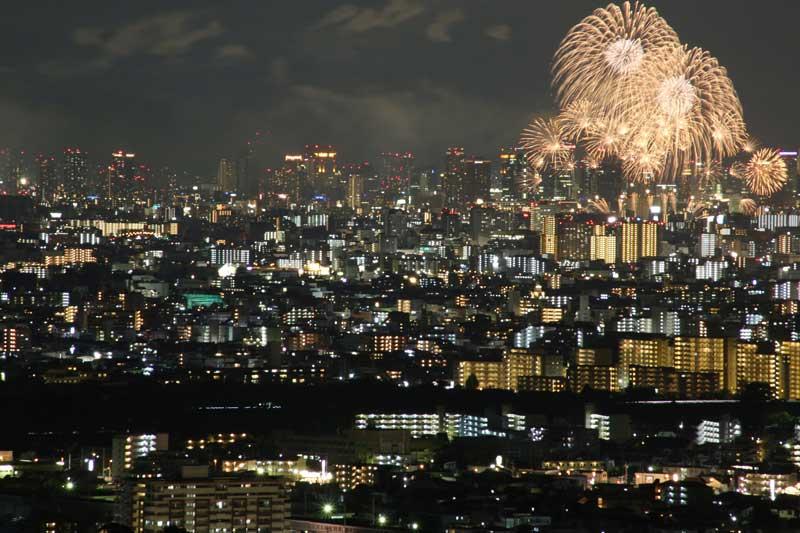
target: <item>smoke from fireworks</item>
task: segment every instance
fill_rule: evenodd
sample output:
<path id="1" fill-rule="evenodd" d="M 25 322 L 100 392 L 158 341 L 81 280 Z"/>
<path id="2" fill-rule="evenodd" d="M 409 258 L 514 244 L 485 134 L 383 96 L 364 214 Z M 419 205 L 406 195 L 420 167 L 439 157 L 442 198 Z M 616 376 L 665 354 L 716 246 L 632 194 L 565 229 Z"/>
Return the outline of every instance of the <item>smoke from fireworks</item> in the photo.
<path id="1" fill-rule="evenodd" d="M 769 196 L 781 189 L 788 179 L 787 167 L 778 150 L 767 148 L 762 148 L 755 152 L 745 167 L 744 172 L 744 180 L 750 190 L 755 194 L 761 196 Z"/>

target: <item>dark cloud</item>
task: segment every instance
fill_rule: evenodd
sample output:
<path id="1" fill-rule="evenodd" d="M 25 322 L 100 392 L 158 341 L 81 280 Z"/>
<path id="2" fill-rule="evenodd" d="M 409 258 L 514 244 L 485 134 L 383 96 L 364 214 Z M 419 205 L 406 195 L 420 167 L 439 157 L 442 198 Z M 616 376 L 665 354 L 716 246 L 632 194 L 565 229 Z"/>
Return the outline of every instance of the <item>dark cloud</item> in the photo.
<path id="1" fill-rule="evenodd" d="M 497 24 L 487 27 L 485 30 L 485 34 L 489 37 L 497 40 L 504 41 L 510 40 L 512 35 L 512 29 L 510 25 L 504 24 Z"/>
<path id="2" fill-rule="evenodd" d="M 438 14 L 434 20 L 426 29 L 426 35 L 431 41 L 438 42 L 452 42 L 451 29 L 455 24 L 462 22 L 465 18 L 464 11 L 460 8 L 449 9 Z"/>
<path id="3" fill-rule="evenodd" d="M 250 60 L 255 58 L 255 55 L 251 49 L 244 45 L 240 44 L 226 44 L 217 48 L 216 55 L 217 59 L 230 60 Z"/>
<path id="4" fill-rule="evenodd" d="M 350 4 L 344 4 L 335 8 L 326 15 L 317 23 L 316 28 L 323 28 L 333 26 L 347 32 L 363 32 L 383 28 L 390 28 L 414 18 L 425 11 L 424 5 L 420 2 L 415 0 L 388 0 L 380 8 L 370 7 L 360 7 Z"/>
<path id="5" fill-rule="evenodd" d="M 198 43 L 218 36 L 223 33 L 223 27 L 218 20 L 202 20 L 203 17 L 191 11 L 173 11 L 144 18 L 122 26 L 96 27 L 80 27 L 73 31 L 73 40 L 77 45 L 97 48 L 101 53 L 100 61 L 110 65 L 115 59 L 140 54 L 147 54 L 164 57 L 169 57 L 187 53 Z"/>

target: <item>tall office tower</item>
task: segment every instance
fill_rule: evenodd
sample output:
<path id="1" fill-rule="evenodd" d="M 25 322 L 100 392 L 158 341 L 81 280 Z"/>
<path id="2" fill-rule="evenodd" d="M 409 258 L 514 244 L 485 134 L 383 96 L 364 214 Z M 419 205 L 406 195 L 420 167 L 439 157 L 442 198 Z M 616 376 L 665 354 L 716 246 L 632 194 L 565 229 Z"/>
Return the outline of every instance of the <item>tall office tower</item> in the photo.
<path id="1" fill-rule="evenodd" d="M 470 157 L 464 160 L 463 200 L 468 203 L 474 203 L 479 200 L 487 203 L 491 201 L 491 161 L 481 158 Z"/>
<path id="2" fill-rule="evenodd" d="M 358 211 L 361 207 L 364 188 L 364 177 L 357 173 L 351 173 L 348 178 L 348 183 L 347 204 L 349 208 Z"/>
<path id="3" fill-rule="evenodd" d="M 236 192 L 236 170 L 233 162 L 229 159 L 225 158 L 221 158 L 218 163 L 217 178 L 217 187 L 223 192 Z"/>
<path id="4" fill-rule="evenodd" d="M 252 155 L 252 151 L 249 149 L 240 154 L 235 163 L 235 190 L 238 194 L 242 194 L 249 197 L 256 194 L 258 186 L 258 180 L 253 178 L 251 169 Z"/>
<path id="5" fill-rule="evenodd" d="M 557 220 L 556 215 L 549 214 L 543 216 L 541 220 L 540 249 L 541 253 L 549 255 L 555 258 L 558 251 L 557 247 L 558 243 L 557 236 Z"/>
<path id="6" fill-rule="evenodd" d="M 77 147 L 65 147 L 63 153 L 63 191 L 64 195 L 67 199 L 74 200 L 84 197 L 93 192 L 89 177 L 88 157 L 86 152 Z"/>
<path id="7" fill-rule="evenodd" d="M 40 154 L 36 156 L 37 175 L 39 202 L 47 205 L 51 204 L 58 199 L 63 198 L 63 180 L 58 180 L 57 166 L 55 156 L 44 154 Z"/>
<path id="8" fill-rule="evenodd" d="M 133 195 L 136 201 L 143 204 L 148 202 L 152 199 L 153 177 L 153 171 L 151 167 L 145 163 L 141 163 L 136 166 L 133 181 Z"/>
<path id="9" fill-rule="evenodd" d="M 496 212 L 494 208 L 485 206 L 478 205 L 471 208 L 469 220 L 470 224 L 470 236 L 474 244 L 485 245 L 488 241 L 491 234 L 493 224 L 496 216 Z"/>
<path id="10" fill-rule="evenodd" d="M 160 204 L 169 206 L 174 204 L 174 197 L 178 192 L 178 173 L 172 168 L 168 166 L 164 166 L 154 170 L 152 183 L 155 194 L 155 201 Z"/>
<path id="11" fill-rule="evenodd" d="M 4 194 L 8 194 L 11 192 L 9 186 L 9 170 L 11 150 L 7 148 L 2 148 L 0 151 L 0 193 Z"/>
<path id="12" fill-rule="evenodd" d="M 303 155 L 299 154 L 285 154 L 283 165 L 275 171 L 272 177 L 272 182 L 266 188 L 268 192 L 291 203 L 299 203 L 306 183 L 306 165 Z"/>
<path id="13" fill-rule="evenodd" d="M 658 256 L 659 232 L 660 227 L 658 223 L 650 221 L 634 220 L 625 220 L 621 225 L 621 246 L 620 261 L 627 263 L 634 263 L 643 257 L 653 257 Z"/>
<path id="14" fill-rule="evenodd" d="M 464 149 L 461 147 L 451 147 L 447 149 L 445 156 L 445 169 L 442 178 L 442 187 L 444 199 L 444 206 L 448 208 L 463 208 L 464 200 L 464 184 L 465 172 Z"/>
<path id="15" fill-rule="evenodd" d="M 334 147 L 329 145 L 306 145 L 304 157 L 308 175 L 308 187 L 307 194 L 309 197 L 324 196 L 329 199 L 335 197 L 338 193 L 338 176 L 337 153 Z"/>
<path id="16" fill-rule="evenodd" d="M 798 179 L 800 176 L 800 158 L 797 150 L 780 150 L 780 155 L 787 167 L 787 182 L 783 189 L 788 194 L 796 196 L 800 193 L 800 183 L 798 183 Z"/>
<path id="17" fill-rule="evenodd" d="M 519 148 L 511 148 L 505 147 L 500 149 L 499 158 L 499 168 L 498 170 L 499 184 L 503 197 L 507 198 L 520 199 L 529 196 L 530 192 L 528 184 L 530 183 L 532 170 L 527 163 L 523 151 Z"/>
<path id="18" fill-rule="evenodd" d="M 138 169 L 135 158 L 135 153 L 118 150 L 112 153 L 112 159 L 108 169 L 107 190 L 106 188 L 107 198 L 111 201 L 117 203 L 121 201 L 129 201 L 133 199 L 136 188 Z"/>
<path id="19" fill-rule="evenodd" d="M 414 155 L 410 152 L 383 152 L 380 157 L 381 164 L 379 171 L 380 188 L 386 200 L 391 202 L 408 194 L 414 169 Z"/>
<path id="20" fill-rule="evenodd" d="M 2 154 L 3 164 L 3 184 L 2 191 L 8 194 L 18 194 L 21 185 L 21 181 L 26 177 L 25 158 L 25 151 L 14 149 L 5 149 Z"/>

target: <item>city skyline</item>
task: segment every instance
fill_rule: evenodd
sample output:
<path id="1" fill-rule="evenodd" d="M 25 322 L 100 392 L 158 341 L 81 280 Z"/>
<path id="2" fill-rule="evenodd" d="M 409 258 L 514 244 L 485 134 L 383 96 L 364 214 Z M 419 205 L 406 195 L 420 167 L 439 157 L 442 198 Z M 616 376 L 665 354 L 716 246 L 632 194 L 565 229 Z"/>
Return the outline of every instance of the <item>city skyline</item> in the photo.
<path id="1" fill-rule="evenodd" d="M 513 144 L 532 115 L 553 110 L 549 62 L 567 27 L 599 4 L 588 2 L 529 4 L 508 2 L 501 10 L 479 3 L 420 3 L 409 0 L 391 0 L 379 3 L 234 6 L 224 9 L 206 4 L 174 3 L 168 12 L 149 2 L 100 9 L 88 2 L 78 8 L 50 5 L 53 17 L 34 21 L 45 37 L 31 45 L 24 31 L 33 25 L 36 6 L 18 5 L 3 38 L 16 53 L 1 60 L 8 79 L 0 96 L 0 116 L 8 127 L 0 137 L 0 145 L 24 148 L 31 152 L 58 152 L 62 146 L 79 146 L 93 156 L 126 147 L 156 165 L 171 165 L 205 177 L 214 176 L 219 159 L 237 154 L 258 129 L 266 134 L 256 160 L 264 168 L 308 143 L 335 144 L 349 161 L 368 160 L 385 151 L 413 151 L 420 165 L 438 164 L 447 145 L 464 146 L 469 153 L 490 158 L 500 146 Z M 779 9 L 751 10 L 746 2 L 687 4 L 656 2 L 652 3 L 688 43 L 710 49 L 727 68 L 743 103 L 745 117 L 754 135 L 768 145 L 792 147 L 797 113 L 791 105 L 796 76 L 791 69 L 791 23 L 799 6 L 772 1 Z M 759 38 L 747 38 L 751 27 L 770 27 L 770 31 Z"/>

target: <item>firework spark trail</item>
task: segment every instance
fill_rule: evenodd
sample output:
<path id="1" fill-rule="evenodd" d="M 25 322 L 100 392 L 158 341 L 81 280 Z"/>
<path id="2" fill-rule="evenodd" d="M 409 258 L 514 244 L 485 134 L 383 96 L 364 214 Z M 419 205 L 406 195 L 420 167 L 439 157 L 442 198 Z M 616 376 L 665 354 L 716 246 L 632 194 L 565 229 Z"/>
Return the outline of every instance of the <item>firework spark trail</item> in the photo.
<path id="1" fill-rule="evenodd" d="M 588 207 L 598 213 L 608 215 L 612 213 L 611 209 L 608 203 L 605 199 L 601 198 L 596 198 L 588 200 Z"/>

